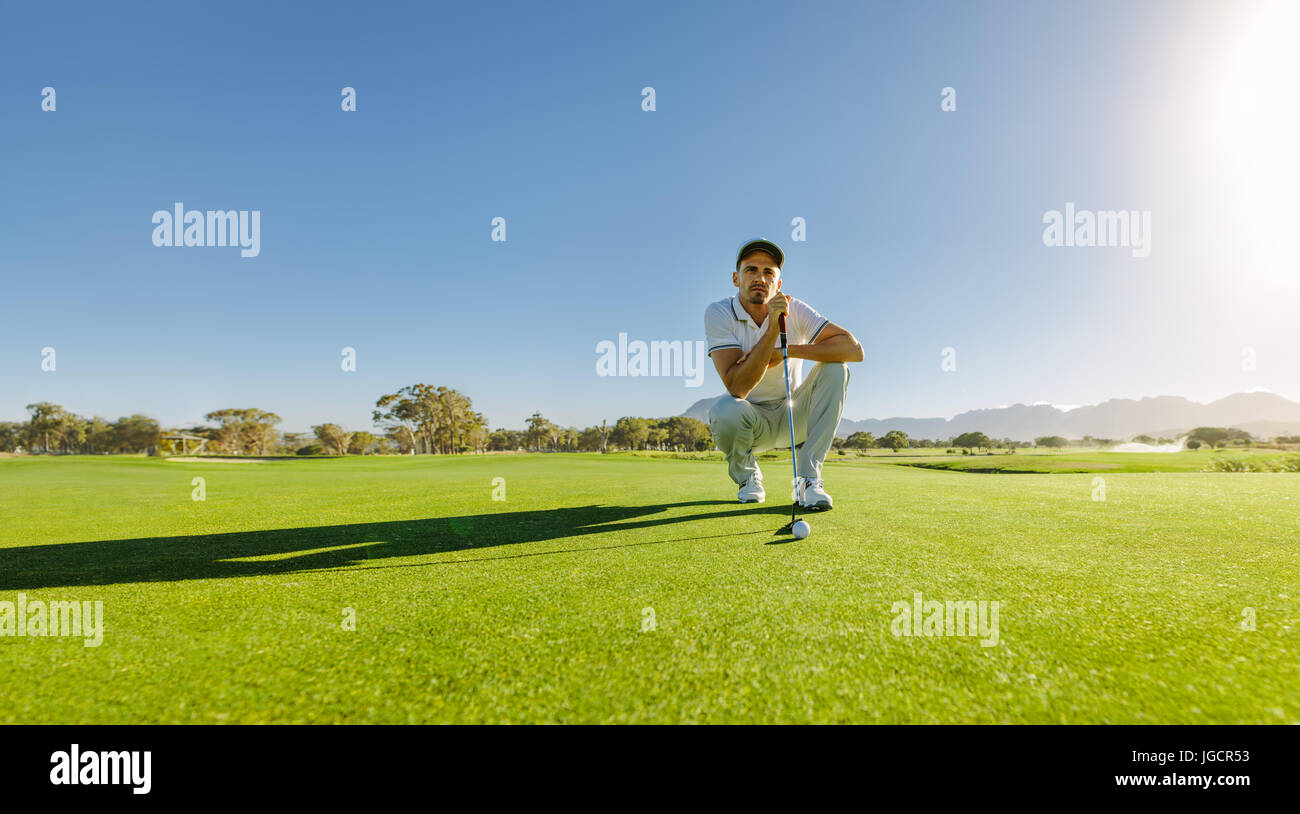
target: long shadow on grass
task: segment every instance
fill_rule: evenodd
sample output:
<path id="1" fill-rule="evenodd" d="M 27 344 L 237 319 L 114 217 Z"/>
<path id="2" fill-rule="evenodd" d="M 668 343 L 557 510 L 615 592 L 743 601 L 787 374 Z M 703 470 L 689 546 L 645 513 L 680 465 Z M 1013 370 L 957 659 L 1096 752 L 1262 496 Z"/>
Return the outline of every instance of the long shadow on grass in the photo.
<path id="1" fill-rule="evenodd" d="M 722 501 L 696 501 L 642 506 L 588 506 L 532 511 L 488 513 L 453 517 L 172 537 L 160 537 L 66 543 L 0 549 L 0 590 L 22 590 L 70 586 L 258 576 L 371 564 L 389 558 L 489 548 L 699 521 L 784 512 L 781 506 L 764 506 L 671 517 L 653 517 L 673 508 L 736 504 Z M 615 548 L 671 541 L 658 540 L 604 545 L 594 548 Z M 706 535 L 671 538 L 680 541 L 732 535 Z M 587 549 L 569 547 L 556 552 L 523 552 L 527 555 Z M 754 533 L 738 527 L 733 534 Z M 494 551 L 494 558 L 513 556 Z"/>

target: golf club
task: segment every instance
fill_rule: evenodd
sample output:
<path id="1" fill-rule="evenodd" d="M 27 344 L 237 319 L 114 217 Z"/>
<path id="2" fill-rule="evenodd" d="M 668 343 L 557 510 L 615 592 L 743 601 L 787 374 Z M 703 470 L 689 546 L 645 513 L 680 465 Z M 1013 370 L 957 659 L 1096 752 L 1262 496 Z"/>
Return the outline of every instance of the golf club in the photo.
<path id="1" fill-rule="evenodd" d="M 786 313 L 781 313 L 778 323 L 784 375 L 787 399 L 786 403 L 789 422 L 792 460 L 792 469 L 794 478 L 795 494 L 792 502 L 791 521 L 779 530 L 777 534 L 795 533 L 795 525 L 798 521 L 796 517 L 796 512 L 798 505 L 798 497 L 797 490 L 798 480 L 792 403 L 788 362 L 786 319 Z M 801 538 L 807 536 L 807 523 L 802 530 L 804 534 L 795 534 Z"/>

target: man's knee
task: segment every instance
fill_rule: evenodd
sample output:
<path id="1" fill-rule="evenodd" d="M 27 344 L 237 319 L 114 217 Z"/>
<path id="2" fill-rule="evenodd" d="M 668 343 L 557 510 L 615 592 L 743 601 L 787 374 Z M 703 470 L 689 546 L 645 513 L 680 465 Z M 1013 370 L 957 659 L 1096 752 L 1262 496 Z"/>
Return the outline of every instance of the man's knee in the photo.
<path id="1" fill-rule="evenodd" d="M 709 414 L 709 422 L 711 427 L 715 432 L 738 428 L 751 418 L 754 412 L 752 406 L 747 400 L 725 395 L 718 399 L 711 408 Z"/>
<path id="2" fill-rule="evenodd" d="M 818 364 L 818 381 L 823 382 L 828 386 L 841 389 L 845 388 L 849 379 L 849 369 L 847 364 L 843 362 L 823 362 Z"/>

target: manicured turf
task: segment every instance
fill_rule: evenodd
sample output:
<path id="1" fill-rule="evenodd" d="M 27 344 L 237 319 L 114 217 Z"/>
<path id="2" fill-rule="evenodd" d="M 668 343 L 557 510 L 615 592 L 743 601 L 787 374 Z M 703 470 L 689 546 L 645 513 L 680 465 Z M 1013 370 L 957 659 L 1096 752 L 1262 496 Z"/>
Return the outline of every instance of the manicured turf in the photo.
<path id="1" fill-rule="evenodd" d="M 1300 461 L 1300 455 L 1273 450 L 1254 450 L 1235 449 L 1218 451 L 1208 450 L 1187 451 L 1176 453 L 1128 453 L 1101 451 L 1064 451 L 1055 453 L 1038 450 L 1018 450 L 1014 455 L 1001 452 L 968 455 L 916 456 L 903 453 L 891 458 L 876 456 L 866 459 L 873 463 L 887 460 L 909 466 L 979 473 L 1110 473 L 1114 472 L 1147 473 L 1200 472 L 1224 462 L 1242 462 L 1265 469 L 1278 463 Z"/>
<path id="2" fill-rule="evenodd" d="M 98 649 L 74 639 L 0 637 L 0 722 L 1180 722 L 1300 723 L 1300 474 L 1106 473 L 1102 502 L 1091 474 L 997 476 L 929 470 L 881 462 L 829 465 L 825 476 L 838 508 L 812 517 L 813 535 L 806 541 L 777 543 L 788 483 L 781 461 L 766 462 L 769 504 L 740 506 L 720 462 L 597 455 L 519 455 L 214 463 L 114 458 L 0 459 L 0 599 L 102 600 L 108 628 Z M 999 645 L 987 648 L 971 637 L 896 637 L 893 603 L 927 599 L 1000 601 Z M 206 501 L 191 501 L 194 477 L 206 478 Z M 356 631 L 340 629 L 345 607 L 356 609 Z M 493 479 L 505 478 L 506 501 L 492 501 Z M 1255 610 L 1256 630 L 1240 627 L 1247 608 Z"/>

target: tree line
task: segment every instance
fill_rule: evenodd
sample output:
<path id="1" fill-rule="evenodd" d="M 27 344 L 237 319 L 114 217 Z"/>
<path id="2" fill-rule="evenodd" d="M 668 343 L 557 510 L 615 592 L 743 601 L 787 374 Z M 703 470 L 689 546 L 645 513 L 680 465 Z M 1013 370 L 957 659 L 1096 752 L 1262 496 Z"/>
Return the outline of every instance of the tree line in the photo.
<path id="1" fill-rule="evenodd" d="M 1052 448 L 1077 447 L 1108 448 L 1125 442 L 1121 440 L 1084 435 L 1081 439 L 1070 439 L 1060 436 L 1036 437 L 1033 442 L 1015 440 L 1008 438 L 992 439 L 983 432 L 974 431 L 963 433 L 945 440 L 911 439 L 903 431 L 893 430 L 877 439 L 871 432 L 856 432 L 843 439 L 836 437 L 834 448 L 862 449 L 877 448 L 897 450 L 908 448 L 946 448 L 972 450 L 1014 449 L 1035 447 Z M 1203 446 L 1217 449 L 1224 446 L 1249 446 L 1263 439 L 1256 439 L 1248 432 L 1234 428 L 1198 427 L 1187 433 L 1187 449 L 1197 449 Z M 1166 445 L 1175 443 L 1175 439 L 1154 437 L 1142 434 L 1132 438 L 1133 442 L 1151 445 Z M 1272 441 L 1278 445 L 1300 445 L 1300 436 L 1277 436 Z"/>
<path id="2" fill-rule="evenodd" d="M 371 417 L 379 433 L 347 429 L 333 422 L 312 426 L 310 434 L 279 431 L 282 418 L 275 413 L 255 408 L 225 408 L 205 414 L 206 425 L 165 429 L 154 419 L 137 413 L 110 421 L 101 417 L 83 417 L 49 401 L 26 405 L 30 417 L 24 422 L 0 422 L 0 452 L 79 453 L 147 453 L 174 454 L 199 448 L 208 453 L 238 455 L 457 454 L 501 451 L 598 452 L 637 450 L 700 452 L 715 449 L 708 426 L 698 419 L 682 416 L 655 418 L 624 416 L 614 422 L 582 428 L 561 426 L 534 411 L 523 429 L 490 429 L 485 417 L 473 409 L 471 398 L 451 388 L 417 383 L 378 398 Z M 874 449 L 939 448 L 981 450 L 1078 446 L 1106 448 L 1121 441 L 1087 436 L 1073 441 L 1060 436 L 1039 437 L 1032 442 L 991 438 L 983 432 L 968 432 L 946 439 L 914 439 L 896 429 L 878 438 L 866 431 L 834 438 L 833 449 Z M 1256 441 L 1244 430 L 1200 426 L 1188 434 L 1187 448 L 1248 446 Z M 1174 443 L 1172 439 L 1140 435 L 1132 440 L 1153 445 Z M 1300 437 L 1278 436 L 1276 444 L 1300 444 Z"/>
<path id="3" fill-rule="evenodd" d="M 611 426 L 563 427 L 535 412 L 522 430 L 490 429 L 485 416 L 474 410 L 471 398 L 451 388 L 417 383 L 378 398 L 371 416 L 378 433 L 347 429 L 333 422 L 312 426 L 310 434 L 280 431 L 281 416 L 261 408 L 224 408 L 206 413 L 206 425 L 164 428 L 154 419 L 139 414 L 113 420 L 81 417 L 59 405 L 43 402 L 26 406 L 30 417 L 24 422 L 0 422 L 0 451 L 60 454 L 154 453 L 171 454 L 201 450 L 206 453 L 248 456 L 295 455 L 434 454 L 484 453 L 490 451 L 602 451 L 617 450 L 705 451 L 714 447 L 707 425 L 697 419 L 678 416 L 667 418 L 621 417 Z"/>
<path id="4" fill-rule="evenodd" d="M 1256 439 L 1249 432 L 1234 428 L 1212 427 L 1197 427 L 1187 433 L 1185 447 L 1193 450 L 1205 447 L 1216 449 L 1226 446 L 1242 446 L 1247 447 L 1267 439 Z M 1086 434 L 1082 439 L 1070 440 L 1060 436 L 1048 436 L 1035 439 L 1035 446 L 1055 448 L 1071 446 L 1078 447 L 1108 447 L 1123 443 L 1121 440 L 1093 437 Z M 1150 445 L 1167 445 L 1175 443 L 1175 439 L 1140 434 L 1132 438 L 1132 442 Z M 1273 439 L 1274 444 L 1286 446 L 1300 443 L 1300 436 L 1279 436 Z"/>
<path id="5" fill-rule="evenodd" d="M 984 432 L 968 432 L 945 439 L 912 439 L 904 431 L 892 430 L 877 439 L 872 433 L 863 431 L 856 432 L 843 439 L 837 437 L 833 443 L 833 448 L 861 449 L 881 448 L 896 451 L 906 448 L 925 448 L 1004 449 L 1026 448 L 1033 445 L 1029 442 L 1016 441 L 1010 438 L 990 439 Z"/>
<path id="6" fill-rule="evenodd" d="M 111 421 L 98 416 L 89 418 L 77 415 L 56 404 L 44 401 L 26 406 L 30 418 L 24 422 L 0 421 L 0 452 L 13 452 L 21 450 L 55 453 L 142 453 L 156 447 L 160 431 L 159 423 L 155 419 L 137 414 Z"/>
<path id="7" fill-rule="evenodd" d="M 606 422 L 601 425 L 583 428 L 559 426 L 543 416 L 539 411 L 527 418 L 527 427 L 522 430 L 499 429 L 492 432 L 487 443 L 490 451 L 512 451 L 594 452 L 615 450 L 706 451 L 713 448 L 712 438 L 707 425 L 697 419 L 683 416 L 665 418 L 621 417 L 611 426 Z"/>

